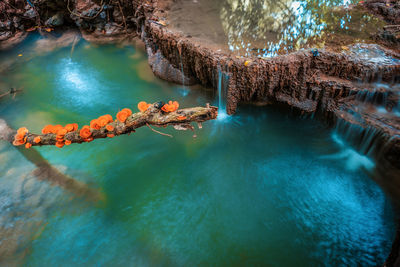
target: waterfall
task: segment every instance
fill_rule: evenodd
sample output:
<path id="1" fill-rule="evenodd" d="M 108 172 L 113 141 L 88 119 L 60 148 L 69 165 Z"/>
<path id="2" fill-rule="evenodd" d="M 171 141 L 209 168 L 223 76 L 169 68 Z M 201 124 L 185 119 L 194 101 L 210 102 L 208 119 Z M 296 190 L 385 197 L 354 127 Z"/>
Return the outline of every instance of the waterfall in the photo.
<path id="1" fill-rule="evenodd" d="M 183 64 L 182 60 L 181 53 L 179 53 L 179 57 L 181 70 L 182 76 L 182 84 L 184 90 L 185 88 L 185 75 L 183 69 Z"/>
<path id="2" fill-rule="evenodd" d="M 385 108 L 387 106 L 389 91 L 375 90 L 371 91 L 365 90 L 362 91 L 357 92 L 356 97 L 357 100 L 363 103 L 368 103 L 376 105 L 381 105 Z"/>
<path id="3" fill-rule="evenodd" d="M 182 86 L 184 90 L 185 88 L 185 73 L 183 71 L 183 64 L 182 60 L 181 49 L 178 48 L 179 62 L 180 68 L 181 66 L 182 78 Z"/>
<path id="4" fill-rule="evenodd" d="M 330 159 L 342 159 L 347 169 L 354 170 L 361 168 L 371 170 L 376 166 L 372 159 L 376 152 L 379 135 L 379 131 L 371 127 L 364 128 L 359 125 L 350 123 L 342 119 L 338 119 L 335 130 L 332 133 L 332 140 L 338 145 L 340 150 L 336 153 L 332 155 L 323 156 L 323 158 Z"/>
<path id="5" fill-rule="evenodd" d="M 218 67 L 218 116 L 218 120 L 222 120 L 228 117 L 226 107 L 227 91 L 229 83 L 229 74 L 225 72 L 222 71 L 220 67 Z"/>
<path id="6" fill-rule="evenodd" d="M 379 130 L 372 127 L 363 128 L 359 125 L 353 124 L 346 121 L 342 119 L 338 119 L 336 127 L 336 131 L 348 144 L 352 146 L 362 154 L 371 156 L 375 149 L 378 140 L 380 135 Z"/>
<path id="7" fill-rule="evenodd" d="M 178 49 L 179 61 L 181 74 L 182 80 L 182 85 L 181 94 L 184 96 L 188 95 L 189 91 L 186 87 L 185 84 L 186 77 L 184 71 L 183 67 L 182 52 L 182 46 L 179 45 L 180 41 L 178 43 Z"/>

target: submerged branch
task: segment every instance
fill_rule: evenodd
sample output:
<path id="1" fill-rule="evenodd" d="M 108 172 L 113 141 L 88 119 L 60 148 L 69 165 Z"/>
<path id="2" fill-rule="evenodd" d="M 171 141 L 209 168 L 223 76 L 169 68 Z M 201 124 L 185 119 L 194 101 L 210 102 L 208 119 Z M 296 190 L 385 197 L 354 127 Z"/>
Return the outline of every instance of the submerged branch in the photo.
<path id="1" fill-rule="evenodd" d="M 42 181 L 46 181 L 53 185 L 58 186 L 72 193 L 78 197 L 82 197 L 87 200 L 95 202 L 103 201 L 105 198 L 102 192 L 94 188 L 90 187 L 84 183 L 77 180 L 61 172 L 56 168 L 51 165 L 37 150 L 33 149 L 25 149 L 21 147 L 16 147 L 19 152 L 29 161 L 35 165 L 36 167 L 32 174 Z M 6 120 L 0 119 L 0 139 L 9 140 L 10 136 L 13 136 L 14 130 L 7 125 Z"/>
<path id="2" fill-rule="evenodd" d="M 118 119 L 98 129 L 89 128 L 89 126 L 86 126 L 86 134 L 82 136 L 82 130 L 85 126 L 74 131 L 68 132 L 62 137 L 64 142 L 69 142 L 67 144 L 89 142 L 95 139 L 102 138 L 112 137 L 133 132 L 140 127 L 148 125 L 153 125 L 159 127 L 165 127 L 169 125 L 178 126 L 190 129 L 193 127 L 189 123 L 194 122 L 199 123 L 217 118 L 218 112 L 218 108 L 207 104 L 207 107 L 197 107 L 181 109 L 171 112 L 163 112 L 156 104 L 150 104 L 146 111 L 130 114 L 123 123 Z M 34 146 L 49 145 L 56 145 L 57 141 L 59 141 L 59 136 L 53 133 L 42 134 L 26 133 L 24 143 Z M 1 138 L 13 143 L 16 136 L 16 132 L 15 130 L 0 137 Z M 40 140 L 39 142 L 35 142 L 35 140 Z"/>

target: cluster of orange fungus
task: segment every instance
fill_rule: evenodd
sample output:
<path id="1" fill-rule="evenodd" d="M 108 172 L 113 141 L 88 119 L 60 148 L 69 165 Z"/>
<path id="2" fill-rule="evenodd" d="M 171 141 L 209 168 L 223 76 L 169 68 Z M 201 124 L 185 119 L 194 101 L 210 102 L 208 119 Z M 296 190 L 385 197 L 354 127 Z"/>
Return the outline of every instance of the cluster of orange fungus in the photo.
<path id="1" fill-rule="evenodd" d="M 124 123 L 129 116 L 132 115 L 132 111 L 130 109 L 126 108 L 123 109 L 117 113 L 117 118 L 119 121 Z"/>
<path id="2" fill-rule="evenodd" d="M 79 130 L 79 134 L 83 141 L 88 142 L 93 141 L 92 130 L 99 130 L 104 126 L 108 132 L 106 137 L 112 138 L 116 135 L 112 132 L 116 129 L 110 123 L 114 122 L 112 116 L 107 114 L 91 121 L 89 125 L 85 125 Z M 73 142 L 64 137 L 70 132 L 78 131 L 78 124 L 72 123 L 64 126 L 60 125 L 46 125 L 42 130 L 42 134 L 52 134 L 56 135 L 56 141 L 55 146 L 61 148 L 65 145 L 69 145 Z M 28 129 L 24 127 L 18 129 L 17 133 L 14 138 L 13 144 L 17 146 L 24 145 L 24 143 L 26 148 L 30 148 L 34 144 L 38 144 L 42 142 L 42 136 L 34 136 L 32 143 L 27 142 Z M 179 103 L 176 101 L 170 101 L 161 107 L 162 112 L 173 112 L 179 109 Z M 132 111 L 128 108 L 125 108 L 118 112 L 116 116 L 118 121 L 125 123 L 128 117 L 132 115 Z M 153 104 L 149 104 L 144 101 L 138 102 L 138 109 L 142 112 L 146 111 Z M 186 120 L 187 116 L 178 116 L 177 120 Z"/>
<path id="3" fill-rule="evenodd" d="M 50 133 L 54 134 L 58 134 L 59 131 L 63 129 L 64 129 L 68 132 L 76 131 L 78 128 L 78 124 L 74 123 L 70 124 L 66 124 L 64 128 L 62 125 L 47 125 L 42 129 L 42 133 L 44 134 L 48 134 Z"/>
<path id="4" fill-rule="evenodd" d="M 22 145 L 26 143 L 26 138 L 27 140 L 26 134 L 29 132 L 27 128 L 23 127 L 22 127 L 17 130 L 17 133 L 14 137 L 13 145 L 18 146 Z"/>
<path id="5" fill-rule="evenodd" d="M 111 115 L 107 114 L 105 115 L 98 117 L 100 118 L 94 119 L 90 122 L 90 128 L 98 130 L 107 125 L 108 123 L 113 122 L 113 119 Z"/>
<path id="6" fill-rule="evenodd" d="M 179 106 L 179 103 L 176 101 L 169 101 L 166 105 L 165 103 L 161 109 L 162 111 L 167 112 L 173 112 L 177 110 L 178 110 Z"/>
<path id="7" fill-rule="evenodd" d="M 149 104 L 144 101 L 142 101 L 138 103 L 138 109 L 142 112 L 146 111 L 152 104 Z"/>
<path id="8" fill-rule="evenodd" d="M 76 131 L 78 128 L 78 124 L 76 123 L 70 123 L 72 124 L 68 124 L 63 127 L 62 125 L 47 125 L 42 129 L 42 133 L 45 134 L 50 134 L 48 133 L 55 134 L 56 136 L 56 143 L 55 145 L 61 149 L 64 145 L 66 140 L 64 138 L 67 133 L 70 132 Z M 41 139 L 39 136 L 34 138 L 34 142 L 36 143 L 40 143 Z"/>
<path id="9" fill-rule="evenodd" d="M 73 124 L 68 124 L 64 127 L 68 132 L 72 132 L 77 130 L 78 128 L 78 124 L 76 123 L 71 123 Z"/>

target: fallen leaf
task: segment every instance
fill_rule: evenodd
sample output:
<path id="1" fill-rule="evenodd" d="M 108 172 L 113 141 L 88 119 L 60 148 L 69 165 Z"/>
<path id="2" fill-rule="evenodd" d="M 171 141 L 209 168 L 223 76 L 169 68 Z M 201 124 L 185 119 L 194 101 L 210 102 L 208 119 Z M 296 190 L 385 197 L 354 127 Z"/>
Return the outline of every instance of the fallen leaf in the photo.
<path id="1" fill-rule="evenodd" d="M 252 62 L 248 60 L 244 62 L 244 65 L 247 66 Z"/>
<path id="2" fill-rule="evenodd" d="M 18 54 L 18 57 L 22 57 L 23 55 L 22 54 Z"/>

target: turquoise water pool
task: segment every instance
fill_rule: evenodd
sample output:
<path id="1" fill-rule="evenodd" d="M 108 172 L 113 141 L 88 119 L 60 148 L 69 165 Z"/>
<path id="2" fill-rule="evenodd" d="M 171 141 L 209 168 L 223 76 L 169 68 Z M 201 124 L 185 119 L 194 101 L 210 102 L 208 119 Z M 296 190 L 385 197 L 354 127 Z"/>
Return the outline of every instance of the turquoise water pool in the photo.
<path id="1" fill-rule="evenodd" d="M 315 120 L 300 118 L 281 108 L 241 106 L 236 115 L 220 120 L 206 122 L 193 139 L 191 132 L 178 132 L 169 128 L 161 130 L 173 135 L 174 139 L 159 135 L 146 128 L 139 129 L 135 134 L 84 144 L 67 146 L 62 149 L 48 146 L 36 148 L 42 156 L 64 173 L 100 192 L 105 197 L 101 201 L 91 202 L 32 176 L 31 172 L 35 167 L 9 144 L 0 142 L 0 191 L 4 205 L 0 207 L 0 252 L 6 264 L 14 262 L 27 266 L 308 266 L 375 266 L 383 263 L 389 252 L 395 231 L 395 214 L 390 200 L 383 191 L 370 177 L 374 170 L 375 162 L 347 146 L 336 132 Z M 0 116 L 15 128 L 25 126 L 36 133 L 46 124 L 78 122 L 80 127 L 99 115 L 109 113 L 115 115 L 118 110 L 127 107 L 134 109 L 139 101 L 177 100 L 184 107 L 219 103 L 214 91 L 198 87 L 183 87 L 158 80 L 152 75 L 142 50 L 134 46 L 93 46 L 81 40 L 71 54 L 71 46 L 33 57 L 34 37 L 3 58 L 22 55 L 9 71 L 1 74 L 1 85 L 6 89 L 10 87 L 23 88 L 23 92 L 0 100 Z M 15 237 L 20 240 L 12 252 L 4 254 L 5 244 Z M 29 206 L 36 193 L 41 197 L 33 208 Z M 21 186 L 31 194 L 20 194 Z"/>

